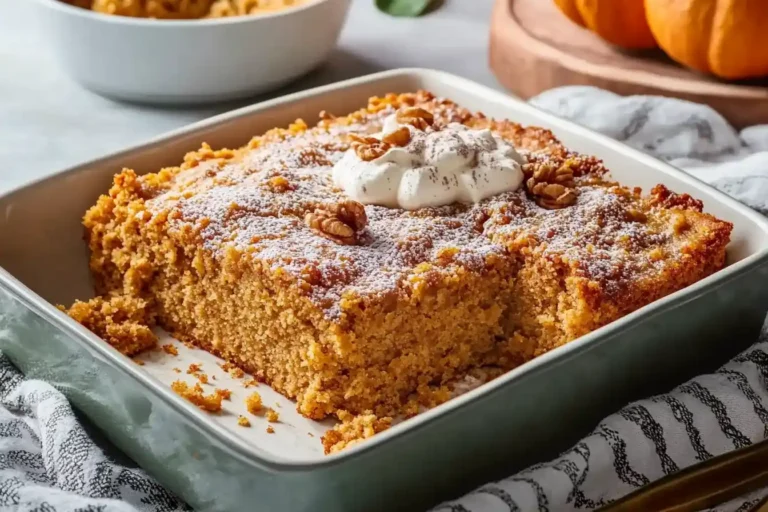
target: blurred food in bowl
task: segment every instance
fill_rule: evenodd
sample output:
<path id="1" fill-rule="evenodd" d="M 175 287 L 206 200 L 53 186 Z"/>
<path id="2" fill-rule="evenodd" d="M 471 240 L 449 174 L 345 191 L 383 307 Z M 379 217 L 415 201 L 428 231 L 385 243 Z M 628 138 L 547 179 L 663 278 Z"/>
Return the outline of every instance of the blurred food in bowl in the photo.
<path id="1" fill-rule="evenodd" d="M 166 19 L 193 19 L 265 14 L 287 9 L 304 4 L 308 0 L 61 0 L 68 4 L 106 14 L 132 17 Z"/>
<path id="2" fill-rule="evenodd" d="M 351 0 L 291 0 L 239 0 L 90 0 L 91 7 L 113 4 L 113 15 L 105 15 L 92 9 L 79 8 L 86 0 L 35 0 L 35 18 L 63 70 L 87 89 L 115 99 L 158 104 L 184 104 L 217 102 L 247 97 L 275 89 L 307 73 L 325 61 L 336 46 Z M 192 14 L 201 14 L 203 18 L 189 19 Z M 138 17 L 141 12 L 156 18 Z M 241 12 L 259 15 L 233 15 Z M 218 17 L 211 17 L 215 9 Z"/>

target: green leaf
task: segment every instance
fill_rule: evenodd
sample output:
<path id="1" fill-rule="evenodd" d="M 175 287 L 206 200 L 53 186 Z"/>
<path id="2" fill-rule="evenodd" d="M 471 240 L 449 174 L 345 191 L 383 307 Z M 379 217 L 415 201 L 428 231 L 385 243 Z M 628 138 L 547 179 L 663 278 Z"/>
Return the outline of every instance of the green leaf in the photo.
<path id="1" fill-rule="evenodd" d="M 415 17 L 424 13 L 429 7 L 433 0 L 376 0 L 376 5 L 380 10 L 393 16 L 404 17 Z"/>

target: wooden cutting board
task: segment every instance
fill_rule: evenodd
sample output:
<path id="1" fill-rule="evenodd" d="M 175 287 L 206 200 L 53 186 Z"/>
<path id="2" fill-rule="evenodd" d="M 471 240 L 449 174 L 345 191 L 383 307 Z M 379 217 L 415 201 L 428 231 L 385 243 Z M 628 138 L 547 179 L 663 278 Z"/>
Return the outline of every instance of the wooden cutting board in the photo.
<path id="1" fill-rule="evenodd" d="M 743 82 L 725 82 L 687 69 L 673 62 L 659 50 L 635 52 L 623 51 L 606 43 L 594 34 L 570 21 L 557 9 L 552 0 L 497 0 L 492 17 L 490 43 L 490 64 L 500 82 L 514 93 L 526 99 L 550 88 L 565 85 L 589 85 L 607 89 L 622 95 L 640 94 L 670 96 L 710 105 L 738 128 L 755 124 L 768 123 L 768 79 Z"/>

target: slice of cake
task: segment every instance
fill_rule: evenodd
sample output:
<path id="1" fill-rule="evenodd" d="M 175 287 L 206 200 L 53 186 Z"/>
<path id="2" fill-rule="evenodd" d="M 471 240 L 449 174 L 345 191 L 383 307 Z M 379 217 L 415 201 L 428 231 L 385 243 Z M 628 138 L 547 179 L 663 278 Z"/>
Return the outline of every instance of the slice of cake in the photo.
<path id="1" fill-rule="evenodd" d="M 214 151 L 208 146 L 187 155 L 182 165 L 139 177 L 129 169 L 116 175 L 112 188 L 85 215 L 84 222 L 98 294 L 139 298 L 151 309 L 153 320 L 180 339 L 195 344 L 243 368 L 287 396 L 296 398 L 299 412 L 310 418 L 409 415 L 450 398 L 452 384 L 479 367 L 507 370 L 721 269 L 732 225 L 704 213 L 700 202 L 657 185 L 649 194 L 614 183 L 599 160 L 567 151 L 548 130 L 488 119 L 426 92 L 372 98 L 366 108 L 341 118 L 322 112 L 320 122 L 311 129 L 300 119 L 286 129 L 273 129 L 240 149 Z"/>

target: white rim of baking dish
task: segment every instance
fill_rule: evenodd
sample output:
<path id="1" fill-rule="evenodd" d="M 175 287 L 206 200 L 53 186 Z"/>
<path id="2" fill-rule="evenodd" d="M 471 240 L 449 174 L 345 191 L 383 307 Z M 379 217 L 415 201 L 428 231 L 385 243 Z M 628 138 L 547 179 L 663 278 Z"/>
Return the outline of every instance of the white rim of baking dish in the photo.
<path id="1" fill-rule="evenodd" d="M 202 128 L 211 127 L 235 118 L 279 105 L 299 102 L 310 97 L 394 78 L 433 78 L 472 94 L 483 96 L 534 115 L 553 126 L 563 128 L 622 153 L 626 156 L 674 177 L 703 192 L 731 209 L 748 218 L 762 229 L 765 239 L 762 247 L 754 253 L 687 287 L 654 302 L 573 341 L 538 357 L 481 386 L 399 424 L 359 444 L 317 460 L 307 461 L 285 459 L 264 451 L 256 445 L 236 436 L 231 436 L 208 419 L 206 414 L 174 393 L 118 351 L 34 292 L 0 266 L 0 286 L 8 290 L 27 307 L 70 335 L 83 341 L 89 350 L 97 352 L 141 384 L 151 389 L 157 397 L 195 422 L 197 427 L 215 440 L 218 446 L 246 463 L 276 470 L 303 471 L 328 467 L 361 455 L 396 437 L 424 427 L 430 422 L 449 415 L 471 402 L 486 399 L 511 381 L 542 371 L 550 365 L 564 363 L 578 352 L 590 350 L 598 346 L 599 337 L 605 341 L 618 331 L 652 318 L 665 309 L 691 301 L 708 289 L 720 287 L 768 260 L 768 219 L 753 210 L 686 173 L 624 144 L 535 107 L 501 92 L 445 72 L 416 68 L 405 68 L 381 72 L 303 91 L 224 113 L 164 134 L 125 150 L 66 169 L 12 189 L 0 195 L 0 199 L 58 176 L 89 167 L 141 150 L 145 150 Z"/>
<path id="2" fill-rule="evenodd" d="M 308 0 L 306 3 L 270 13 L 254 15 L 243 15 L 227 17 L 191 19 L 164 19 L 131 17 L 127 16 L 110 15 L 74 6 L 59 0 L 36 0 L 37 2 L 54 9 L 60 10 L 66 13 L 85 17 L 108 23 L 148 27 L 159 27 L 163 26 L 172 27 L 210 26 L 227 25 L 246 23 L 252 23 L 263 20 L 264 21 L 299 13 L 331 0 Z"/>

